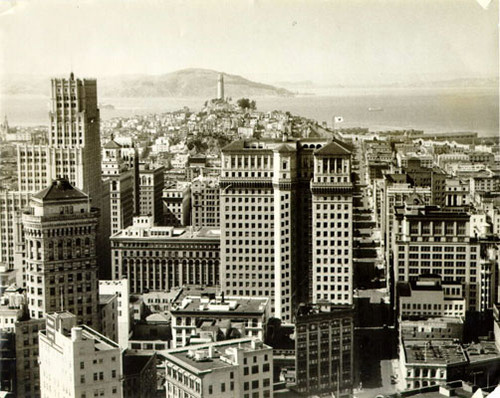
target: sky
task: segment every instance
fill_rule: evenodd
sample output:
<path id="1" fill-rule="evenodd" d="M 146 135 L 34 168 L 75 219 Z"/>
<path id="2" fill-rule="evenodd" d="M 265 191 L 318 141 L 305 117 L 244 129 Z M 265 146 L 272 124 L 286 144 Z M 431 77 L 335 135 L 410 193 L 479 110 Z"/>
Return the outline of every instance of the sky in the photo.
<path id="1" fill-rule="evenodd" d="M 215 1 L 145 0 L 63 0 L 4 0 L 0 5 L 0 74 L 65 75 L 72 69 L 77 75 L 95 77 L 125 74 L 162 74 L 185 68 L 207 68 L 234 74 L 269 83 L 307 80 L 323 84 L 382 83 L 498 76 L 499 56 L 498 24 L 499 20 L 498 0 L 493 0 L 485 10 L 477 0 L 252 0 Z"/>

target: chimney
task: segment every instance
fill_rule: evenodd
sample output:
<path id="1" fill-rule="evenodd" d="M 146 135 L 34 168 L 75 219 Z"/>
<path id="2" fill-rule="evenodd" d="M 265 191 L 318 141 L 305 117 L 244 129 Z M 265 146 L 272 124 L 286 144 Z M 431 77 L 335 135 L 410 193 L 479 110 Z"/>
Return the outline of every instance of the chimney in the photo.
<path id="1" fill-rule="evenodd" d="M 282 142 L 287 142 L 288 140 L 288 135 L 285 131 L 285 133 L 283 133 L 282 138 Z"/>
<path id="2" fill-rule="evenodd" d="M 213 358 L 214 354 L 214 349 L 213 345 L 210 345 L 208 348 L 208 356 L 209 358 Z"/>
<path id="3" fill-rule="evenodd" d="M 71 338 L 73 342 L 82 340 L 82 335 L 83 329 L 80 327 L 73 327 L 71 330 Z"/>

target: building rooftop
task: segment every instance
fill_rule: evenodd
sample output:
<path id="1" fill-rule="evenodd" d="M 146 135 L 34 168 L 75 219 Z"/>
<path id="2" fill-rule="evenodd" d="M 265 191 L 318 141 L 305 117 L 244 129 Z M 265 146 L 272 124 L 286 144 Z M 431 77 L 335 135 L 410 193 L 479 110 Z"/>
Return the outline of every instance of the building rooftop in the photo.
<path id="1" fill-rule="evenodd" d="M 403 342 L 407 364 L 432 364 L 447 365 L 468 362 L 461 345 L 450 340 L 436 340 L 432 341 L 428 340 L 410 340 Z"/>
<path id="2" fill-rule="evenodd" d="M 173 304 L 172 311 L 171 309 L 172 314 L 184 313 L 201 314 L 205 313 L 207 314 L 211 313 L 226 314 L 236 313 L 243 314 L 257 314 L 261 315 L 265 313 L 269 300 L 268 298 L 240 297 L 220 297 L 212 298 L 200 296 L 187 295 L 177 302 Z"/>
<path id="3" fill-rule="evenodd" d="M 330 142 L 321 148 L 315 151 L 316 156 L 317 155 L 323 156 L 336 155 L 351 155 L 351 150 L 348 146 L 348 145 L 344 143 L 337 140 L 334 141 Z"/>
<path id="4" fill-rule="evenodd" d="M 106 143 L 103 147 L 105 149 L 121 149 L 122 147 L 122 145 L 121 145 L 112 139 Z"/>
<path id="5" fill-rule="evenodd" d="M 233 367 L 237 365 L 236 350 L 250 352 L 262 349 L 272 349 L 270 347 L 257 340 L 249 338 L 236 339 L 206 344 L 199 344 L 194 346 L 168 350 L 166 354 L 167 363 L 184 368 L 194 373 L 199 374 L 208 373 L 215 369 Z"/>
<path id="6" fill-rule="evenodd" d="M 78 189 L 72 186 L 68 180 L 63 178 L 60 178 L 53 181 L 51 185 L 33 195 L 33 198 L 41 199 L 47 201 L 53 201 L 81 199 L 88 199 L 88 195 L 87 195 Z"/>
<path id="7" fill-rule="evenodd" d="M 170 226 L 152 226 L 148 224 L 143 226 L 133 225 L 119 231 L 111 237 L 115 239 L 128 239 L 135 240 L 139 238 L 144 238 L 150 240 L 163 240 L 204 239 L 220 240 L 220 229 L 212 227 L 202 227 L 198 229 L 190 227 L 183 227 L 177 228 Z"/>
<path id="8" fill-rule="evenodd" d="M 470 363 L 475 363 L 487 360 L 498 359 L 500 362 L 500 354 L 497 348 L 496 349 L 495 341 L 481 341 L 478 343 L 473 343 L 468 345 L 464 345 L 463 348 L 466 354 L 468 359 Z"/>

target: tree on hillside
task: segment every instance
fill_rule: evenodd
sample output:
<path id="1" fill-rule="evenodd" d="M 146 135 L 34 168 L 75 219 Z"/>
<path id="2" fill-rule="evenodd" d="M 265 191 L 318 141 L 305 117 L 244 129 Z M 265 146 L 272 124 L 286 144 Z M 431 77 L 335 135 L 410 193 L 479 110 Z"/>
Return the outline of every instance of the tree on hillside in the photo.
<path id="1" fill-rule="evenodd" d="M 237 102 L 237 104 L 241 109 L 246 110 L 250 109 L 251 110 L 255 110 L 256 108 L 256 104 L 255 100 L 250 101 L 248 98 L 240 98 Z"/>

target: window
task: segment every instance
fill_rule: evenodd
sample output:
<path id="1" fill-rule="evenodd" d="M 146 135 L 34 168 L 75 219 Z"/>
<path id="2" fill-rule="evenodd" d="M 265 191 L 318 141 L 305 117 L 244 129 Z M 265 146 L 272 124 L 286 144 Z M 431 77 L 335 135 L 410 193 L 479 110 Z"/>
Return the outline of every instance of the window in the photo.
<path id="1" fill-rule="evenodd" d="M 221 383 L 221 392 L 225 392 L 225 383 Z"/>
<path id="2" fill-rule="evenodd" d="M 212 394 L 213 393 L 213 389 L 212 385 L 209 385 L 208 390 L 209 394 Z"/>

